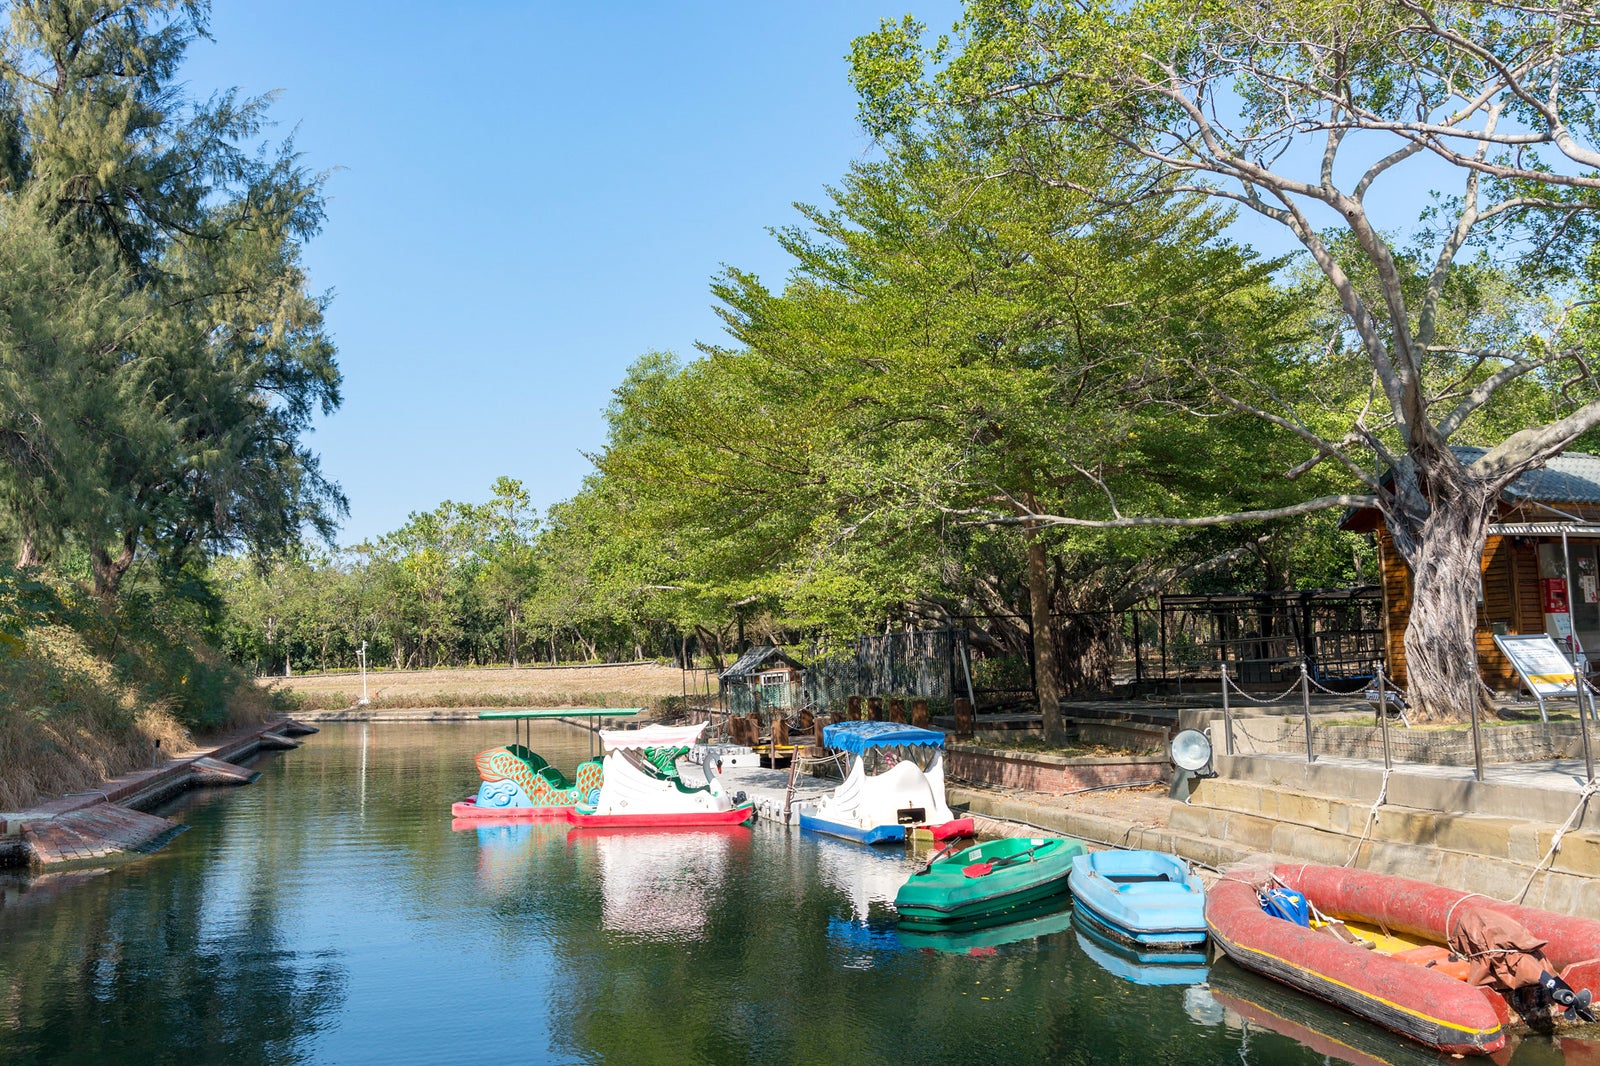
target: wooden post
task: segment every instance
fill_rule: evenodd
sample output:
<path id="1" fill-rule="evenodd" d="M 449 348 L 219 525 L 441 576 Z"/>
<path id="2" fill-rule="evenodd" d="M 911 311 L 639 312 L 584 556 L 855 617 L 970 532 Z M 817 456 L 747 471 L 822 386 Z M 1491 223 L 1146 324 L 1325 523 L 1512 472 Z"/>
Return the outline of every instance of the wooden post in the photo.
<path id="1" fill-rule="evenodd" d="M 974 714 L 971 700 L 963 697 L 958 697 L 953 700 L 956 723 L 956 733 L 958 737 L 972 737 L 974 730 Z"/>
<path id="2" fill-rule="evenodd" d="M 898 724 L 906 724 L 905 701 L 901 698 L 889 698 L 888 703 L 888 721 Z"/>
<path id="3" fill-rule="evenodd" d="M 930 725 L 928 703 L 926 699 L 919 698 L 911 702 L 911 725 L 925 728 Z"/>
<path id="4" fill-rule="evenodd" d="M 884 718 L 883 705 L 883 698 L 874 696 L 867 698 L 868 718 L 873 721 L 882 721 Z"/>
<path id="5" fill-rule="evenodd" d="M 847 708 L 845 720 L 851 721 L 862 720 L 863 716 L 862 711 L 862 697 L 858 695 L 852 695 L 847 698 Z"/>

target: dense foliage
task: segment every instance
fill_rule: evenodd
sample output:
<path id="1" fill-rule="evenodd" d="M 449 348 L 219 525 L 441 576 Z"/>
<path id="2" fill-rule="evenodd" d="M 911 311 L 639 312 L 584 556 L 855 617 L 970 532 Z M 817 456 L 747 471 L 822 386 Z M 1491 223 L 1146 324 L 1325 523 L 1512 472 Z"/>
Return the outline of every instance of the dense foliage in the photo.
<path id="1" fill-rule="evenodd" d="M 299 252 L 322 220 L 321 178 L 303 168 L 292 145 L 267 140 L 269 101 L 226 91 L 197 100 L 178 77 L 186 46 L 207 32 L 205 0 L 14 0 L 0 5 L 0 554 L 0 783 L 0 807 L 24 803 L 39 791 L 81 787 L 151 760 L 157 743 L 271 713 L 267 700 L 207 642 L 222 614 L 205 576 L 211 556 L 223 551 L 281 552 L 312 529 L 331 536 L 345 503 L 303 440 L 311 419 L 338 406 L 340 376 L 323 322 L 324 298 L 309 289 Z"/>

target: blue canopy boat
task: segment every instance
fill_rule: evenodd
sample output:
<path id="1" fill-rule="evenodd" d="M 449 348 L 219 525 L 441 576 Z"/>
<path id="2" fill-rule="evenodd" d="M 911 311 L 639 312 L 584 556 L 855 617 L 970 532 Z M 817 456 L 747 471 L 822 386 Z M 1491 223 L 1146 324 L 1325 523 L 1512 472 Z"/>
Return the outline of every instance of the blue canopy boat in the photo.
<path id="1" fill-rule="evenodd" d="M 1205 894 L 1201 882 L 1183 861 L 1165 853 L 1141 850 L 1121 851 L 1108 850 L 1075 857 L 1069 880 L 1075 910 L 1085 922 L 1113 940 L 1144 949 L 1181 948 L 1203 943 L 1206 937 Z"/>
<path id="2" fill-rule="evenodd" d="M 946 804 L 942 755 L 945 737 L 940 731 L 888 722 L 848 721 L 824 727 L 823 746 L 844 754 L 849 760 L 844 780 L 833 792 L 800 811 L 800 828 L 867 844 L 903 841 L 909 828 L 927 828 L 937 840 L 973 834 L 972 818 L 957 819 Z"/>

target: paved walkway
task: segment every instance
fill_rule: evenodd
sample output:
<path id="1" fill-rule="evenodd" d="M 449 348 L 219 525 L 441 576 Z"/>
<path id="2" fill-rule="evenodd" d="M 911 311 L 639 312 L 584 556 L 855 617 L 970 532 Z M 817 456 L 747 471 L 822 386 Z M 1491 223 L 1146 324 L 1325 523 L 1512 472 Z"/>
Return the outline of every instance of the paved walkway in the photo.
<path id="1" fill-rule="evenodd" d="M 160 766 L 120 775 L 103 782 L 101 787 L 47 800 L 21 812 L 0 812 L 0 865 L 45 865 L 103 859 L 120 853 L 148 851 L 160 846 L 183 828 L 165 819 L 142 813 L 135 808 L 195 784 L 245 784 L 258 775 L 232 763 L 265 748 L 294 748 L 299 744 L 290 737 L 314 731 L 290 719 L 284 719 L 240 732 L 218 744 L 182 753 Z"/>

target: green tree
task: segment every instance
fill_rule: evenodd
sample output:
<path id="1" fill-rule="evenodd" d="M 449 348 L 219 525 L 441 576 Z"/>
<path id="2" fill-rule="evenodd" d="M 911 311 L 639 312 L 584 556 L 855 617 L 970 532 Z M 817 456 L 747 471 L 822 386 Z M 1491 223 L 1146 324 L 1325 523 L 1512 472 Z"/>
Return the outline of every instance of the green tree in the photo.
<path id="1" fill-rule="evenodd" d="M 1028 175 L 1043 188 L 1079 187 L 1111 211 L 1132 210 L 1140 191 L 1195 194 L 1238 207 L 1281 228 L 1301 246 L 1340 310 L 1325 362 L 1307 361 L 1305 374 L 1348 383 L 1355 368 L 1366 388 L 1284 394 L 1227 358 L 1195 360 L 1221 408 L 1260 418 L 1297 442 L 1303 455 L 1285 468 L 1292 479 L 1326 465 L 1358 493 L 1309 491 L 1293 506 L 1189 517 L 1093 519 L 1034 510 L 1029 520 L 1056 525 L 1196 525 L 1355 504 L 1376 506 L 1413 577 L 1413 611 L 1405 637 L 1411 693 L 1424 717 L 1451 717 L 1480 699 L 1473 643 L 1478 562 L 1499 491 L 1600 422 L 1600 405 L 1584 360 L 1592 343 L 1579 329 L 1593 266 L 1590 237 L 1599 200 L 1600 16 L 1591 5 L 1293 0 L 1269 5 L 1191 0 L 1061 3 L 969 0 L 956 45 L 944 39 L 925 49 L 915 23 L 889 24 L 857 43 L 855 69 L 867 124 L 893 143 L 922 142 L 933 131 L 958 130 L 973 138 L 992 167 Z M 1443 311 L 1466 273 L 1483 268 L 1516 282 L 1521 312 L 1500 331 L 1452 330 Z M 1098 189 L 1073 172 L 1069 148 L 1114 149 L 1128 157 L 1132 186 Z M 1404 202 L 1416 187 L 1440 189 L 1418 224 L 1393 231 L 1379 213 L 1387 190 Z M 1448 445 L 1473 425 L 1487 429 L 1503 427 L 1482 459 L 1462 461 Z"/>
<path id="2" fill-rule="evenodd" d="M 322 322 L 323 300 L 309 292 L 298 249 L 322 221 L 321 179 L 303 170 L 291 145 L 261 146 L 269 101 L 224 93 L 202 102 L 189 99 L 176 79 L 186 44 L 206 31 L 207 5 L 197 0 L 42 0 L 9 4 L 0 51 L 0 193 L 6 200 L 0 269 L 13 246 L 44 266 L 40 280 L 5 298 L 15 336 L 0 338 L 0 382 L 36 374 L 35 389 L 15 393 L 3 480 L 22 560 L 33 562 L 52 547 L 52 530 L 67 530 L 88 550 L 97 589 L 112 596 L 140 551 L 153 551 L 172 573 L 196 550 L 244 547 L 267 554 L 294 543 L 306 525 L 327 536 L 345 503 L 302 440 L 312 415 L 337 407 L 339 376 Z M 68 313 L 62 322 L 44 328 L 34 308 L 41 292 Z M 18 432 L 32 413 L 35 429 Z"/>
<path id="3" fill-rule="evenodd" d="M 534 542 L 538 527 L 538 516 L 521 481 L 503 476 L 494 481 L 491 500 L 474 509 L 479 562 L 474 577 L 483 599 L 494 607 L 504 619 L 504 649 L 510 666 L 519 666 L 519 626 L 522 622 L 526 601 L 535 587 L 537 576 Z"/>

